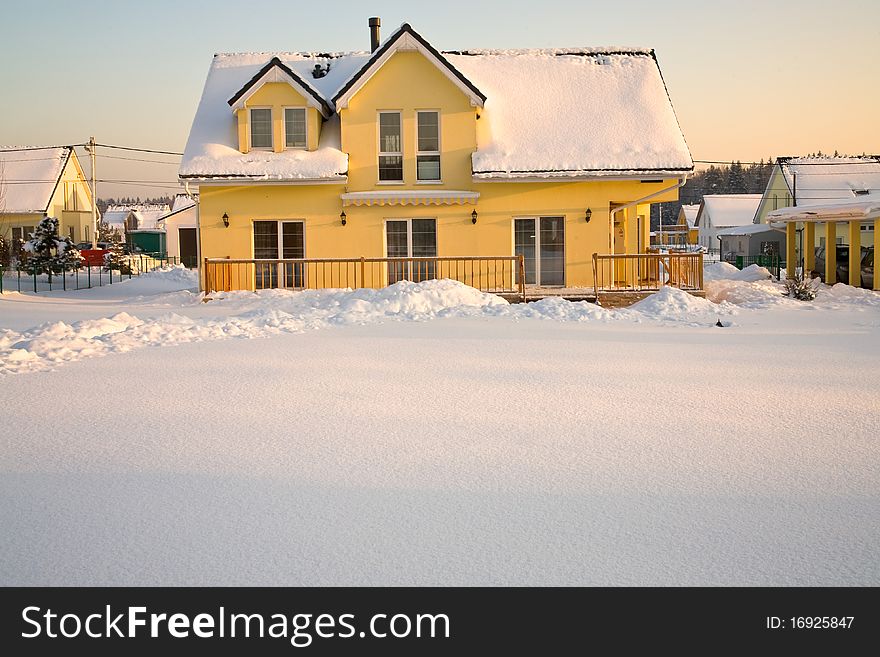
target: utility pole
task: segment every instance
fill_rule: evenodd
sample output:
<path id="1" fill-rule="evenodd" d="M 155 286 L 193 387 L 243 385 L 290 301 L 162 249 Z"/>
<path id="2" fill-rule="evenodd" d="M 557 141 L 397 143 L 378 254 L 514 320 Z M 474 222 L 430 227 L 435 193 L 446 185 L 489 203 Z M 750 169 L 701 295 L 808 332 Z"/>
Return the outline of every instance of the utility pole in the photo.
<path id="1" fill-rule="evenodd" d="M 97 214 L 96 177 L 96 142 L 93 135 L 86 146 L 86 150 L 90 153 L 91 167 L 91 185 L 92 207 L 92 249 L 97 249 L 97 231 L 98 233 Z"/>

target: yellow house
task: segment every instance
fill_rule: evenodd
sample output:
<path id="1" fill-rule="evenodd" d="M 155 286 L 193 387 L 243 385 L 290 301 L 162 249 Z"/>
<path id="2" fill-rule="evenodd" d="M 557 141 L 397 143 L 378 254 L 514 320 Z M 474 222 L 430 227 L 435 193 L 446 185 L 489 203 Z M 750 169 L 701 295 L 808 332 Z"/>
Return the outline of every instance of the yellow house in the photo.
<path id="1" fill-rule="evenodd" d="M 92 200 L 90 190 L 73 148 L 65 147 L 34 147 L 0 148 L 0 234 L 9 240 L 13 247 L 27 239 L 41 219 L 48 216 L 60 219 L 59 232 L 77 242 L 91 240 Z"/>
<path id="2" fill-rule="evenodd" d="M 515 278 L 533 286 L 574 288 L 594 285 L 594 254 L 644 254 L 649 244 L 650 203 L 675 200 L 693 166 L 653 51 L 591 48 L 496 51 L 438 51 L 406 23 L 380 44 L 378 19 L 371 19 L 371 51 L 340 54 L 219 54 L 214 57 L 181 163 L 180 180 L 199 196 L 198 223 L 203 285 L 211 288 L 312 287 L 382 285 L 404 278 L 454 277 L 465 282 L 494 280 L 499 290 Z M 220 280 L 216 271 L 207 282 L 204 271 L 218 259 L 230 259 Z"/>

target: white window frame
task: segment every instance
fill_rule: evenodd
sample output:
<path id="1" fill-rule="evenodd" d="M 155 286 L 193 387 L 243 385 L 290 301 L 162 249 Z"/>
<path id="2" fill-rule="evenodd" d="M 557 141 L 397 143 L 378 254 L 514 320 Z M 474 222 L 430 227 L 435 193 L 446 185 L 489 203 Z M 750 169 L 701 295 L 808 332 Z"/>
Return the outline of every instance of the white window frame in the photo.
<path id="1" fill-rule="evenodd" d="M 257 150 L 270 151 L 274 150 L 274 115 L 273 108 L 270 106 L 255 106 L 247 108 L 248 114 L 248 135 L 250 150 Z M 270 146 L 266 147 L 253 145 L 253 119 L 252 114 L 253 110 L 269 110 L 270 114 Z"/>
<path id="2" fill-rule="evenodd" d="M 441 136 L 441 113 L 439 109 L 425 109 L 416 111 L 416 180 L 416 184 L 442 184 L 443 169 L 441 151 L 442 153 Z M 419 114 L 427 114 L 436 114 L 437 118 L 437 151 L 419 151 Z M 439 172 L 440 176 L 436 179 L 423 180 L 419 179 L 419 174 L 418 159 L 420 155 L 437 156 L 438 158 Z"/>
<path id="3" fill-rule="evenodd" d="M 260 260 L 255 257 L 255 246 L 253 224 L 256 222 L 277 222 L 277 254 L 275 258 L 267 258 L 267 260 L 277 259 L 278 260 L 285 259 L 282 257 L 283 251 L 283 223 L 299 223 L 303 224 L 303 258 L 307 258 L 306 251 L 306 223 L 305 219 L 251 219 L 251 229 L 250 233 L 251 239 L 251 252 L 253 260 Z"/>
<path id="4" fill-rule="evenodd" d="M 297 150 L 308 150 L 309 138 L 308 113 L 308 107 L 304 106 L 282 106 L 282 112 L 284 135 L 284 149 Z M 304 126 L 305 130 L 304 135 L 304 146 L 291 146 L 287 144 L 287 110 L 289 109 L 303 110 L 304 119 Z"/>
<path id="5" fill-rule="evenodd" d="M 550 215 L 521 215 L 512 217 L 511 226 L 511 234 L 512 244 L 511 253 L 516 256 L 516 220 L 535 220 L 535 283 L 526 285 L 542 287 L 566 287 L 568 279 L 568 269 L 567 258 L 568 240 L 564 238 L 567 236 L 567 215 L 563 214 L 554 214 Z M 542 283 L 541 278 L 540 235 L 540 220 L 543 218 L 556 218 L 561 217 L 563 221 L 563 236 L 564 240 L 563 257 L 563 285 L 546 285 Z"/>
<path id="6" fill-rule="evenodd" d="M 408 217 L 391 217 L 383 219 L 383 249 L 384 257 L 389 258 L 388 254 L 387 231 L 387 222 L 407 222 L 407 256 L 397 256 L 411 259 L 417 256 L 413 256 L 412 223 L 413 220 L 433 220 L 435 229 L 435 247 L 436 255 L 432 257 L 440 257 L 439 246 L 439 221 L 437 216 L 413 216 Z M 385 283 L 388 284 L 388 266 L 385 266 L 383 276 L 386 277 Z"/>
<path id="7" fill-rule="evenodd" d="M 403 185 L 405 176 L 403 157 L 404 143 L 403 116 L 402 110 L 377 110 L 376 127 L 377 159 L 377 185 Z M 381 114 L 395 114 L 399 116 L 400 136 L 400 152 L 384 152 L 381 150 L 382 146 L 381 131 Z M 401 180 L 380 180 L 380 173 L 381 166 L 380 162 L 382 156 L 399 156 L 401 159 Z"/>

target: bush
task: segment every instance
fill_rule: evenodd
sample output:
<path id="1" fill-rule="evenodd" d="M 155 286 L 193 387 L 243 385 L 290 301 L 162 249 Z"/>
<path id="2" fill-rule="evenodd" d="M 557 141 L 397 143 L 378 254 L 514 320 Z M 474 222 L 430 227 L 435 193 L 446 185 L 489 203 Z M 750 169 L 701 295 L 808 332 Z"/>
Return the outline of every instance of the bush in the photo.
<path id="1" fill-rule="evenodd" d="M 803 269 L 797 269 L 794 278 L 789 278 L 784 281 L 786 296 L 803 301 L 811 301 L 815 299 L 817 292 L 817 286 L 810 277 L 805 275 Z"/>

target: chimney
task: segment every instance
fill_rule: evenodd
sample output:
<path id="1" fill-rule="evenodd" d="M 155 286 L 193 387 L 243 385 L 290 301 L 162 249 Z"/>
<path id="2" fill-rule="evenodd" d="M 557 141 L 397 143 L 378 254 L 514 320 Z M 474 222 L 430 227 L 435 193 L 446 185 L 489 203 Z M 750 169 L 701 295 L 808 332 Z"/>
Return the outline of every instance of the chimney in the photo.
<path id="1" fill-rule="evenodd" d="M 371 47 L 371 52 L 375 52 L 378 48 L 380 43 L 380 29 L 381 21 L 379 17 L 371 17 L 369 20 Z"/>

